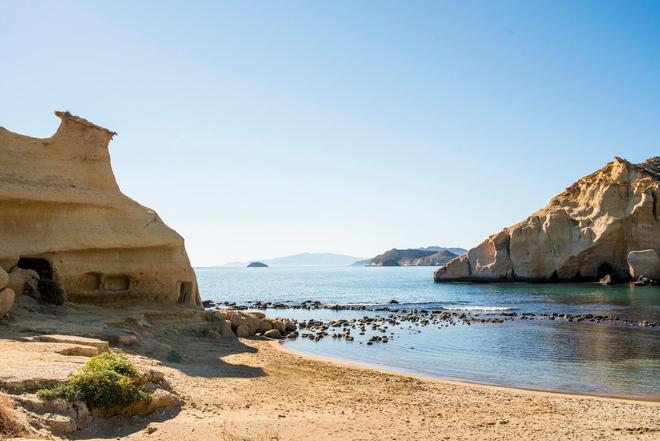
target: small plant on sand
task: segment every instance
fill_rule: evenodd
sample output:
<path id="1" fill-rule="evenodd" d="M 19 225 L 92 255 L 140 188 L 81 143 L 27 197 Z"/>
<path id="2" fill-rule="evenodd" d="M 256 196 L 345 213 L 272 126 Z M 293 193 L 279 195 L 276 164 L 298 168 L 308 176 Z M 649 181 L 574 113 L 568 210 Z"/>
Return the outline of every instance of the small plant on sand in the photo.
<path id="1" fill-rule="evenodd" d="M 58 306 L 63 304 L 65 300 L 64 293 L 62 289 L 56 281 L 49 279 L 44 278 L 44 279 L 39 280 L 38 285 L 39 292 L 42 300 L 48 303 L 53 304 Z"/>
<path id="2" fill-rule="evenodd" d="M 21 423 L 19 421 L 13 407 L 11 400 L 5 394 L 0 394 L 0 439 L 17 437 L 27 433 L 26 427 Z"/>
<path id="3" fill-rule="evenodd" d="M 142 386 L 138 381 L 138 372 L 136 368 L 129 360 L 122 356 L 109 353 L 104 353 L 90 359 L 83 367 L 80 372 L 71 378 L 67 382 L 39 390 L 38 394 L 41 398 L 49 400 L 61 398 L 71 402 L 76 401 L 82 401 L 92 408 L 109 409 L 118 406 L 125 406 L 141 400 L 148 400 L 149 396 Z"/>

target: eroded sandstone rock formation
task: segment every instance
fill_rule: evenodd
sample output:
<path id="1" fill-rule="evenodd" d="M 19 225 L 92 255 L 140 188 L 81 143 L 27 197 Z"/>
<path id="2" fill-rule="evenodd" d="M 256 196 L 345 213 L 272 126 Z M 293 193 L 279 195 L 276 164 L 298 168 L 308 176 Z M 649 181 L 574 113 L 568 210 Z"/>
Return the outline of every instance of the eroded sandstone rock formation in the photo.
<path id="1" fill-rule="evenodd" d="M 550 201 L 548 205 L 521 222 L 493 235 L 464 255 L 439 268 L 434 275 L 434 281 L 557 281 L 596 280 L 609 274 L 617 281 L 631 280 L 627 258 L 630 252 L 644 250 L 660 251 L 660 157 L 654 157 L 641 164 L 633 164 L 618 157 L 601 169 L 579 180 Z"/>
<path id="2" fill-rule="evenodd" d="M 15 294 L 13 290 L 8 286 L 10 280 L 8 274 L 3 270 L 5 269 L 0 268 L 0 319 L 4 317 L 11 309 L 14 303 L 15 298 Z"/>
<path id="3" fill-rule="evenodd" d="M 166 303 L 200 304 L 195 275 L 185 251 L 183 239 L 163 222 L 155 212 L 139 204 L 121 193 L 112 171 L 108 146 L 115 133 L 66 112 L 54 112 L 62 121 L 53 137 L 40 139 L 13 133 L 0 127 L 0 151 L 3 157 L 0 172 L 0 265 L 8 270 L 17 267 L 35 270 L 43 278 L 52 278 L 63 287 L 70 301 L 95 302 L 138 300 Z"/>

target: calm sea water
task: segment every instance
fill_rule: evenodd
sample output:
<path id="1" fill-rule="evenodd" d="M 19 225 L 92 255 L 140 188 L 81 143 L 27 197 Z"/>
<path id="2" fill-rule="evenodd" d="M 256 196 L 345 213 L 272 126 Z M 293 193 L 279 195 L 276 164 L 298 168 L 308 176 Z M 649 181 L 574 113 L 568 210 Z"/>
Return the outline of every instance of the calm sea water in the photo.
<path id="1" fill-rule="evenodd" d="M 538 320 L 514 320 L 500 324 L 412 327 L 406 324 L 395 330 L 396 337 L 387 344 L 365 345 L 370 334 L 351 342 L 326 338 L 316 343 L 300 338 L 285 345 L 295 351 L 410 373 L 490 384 L 590 394 L 660 398 L 660 327 L 653 328 L 615 324 Z M 660 288 L 616 286 L 544 284 L 433 284 L 431 267 L 395 267 L 375 268 L 357 267 L 271 268 L 196 268 L 203 299 L 243 303 L 257 300 L 297 304 L 307 300 L 344 304 L 364 304 L 371 308 L 386 305 L 392 298 L 400 302 L 399 308 L 461 310 L 484 315 L 497 315 L 504 311 L 612 315 L 639 321 L 660 322 Z M 269 310 L 268 315 L 300 319 L 347 319 L 384 314 L 372 311 L 292 310 Z"/>

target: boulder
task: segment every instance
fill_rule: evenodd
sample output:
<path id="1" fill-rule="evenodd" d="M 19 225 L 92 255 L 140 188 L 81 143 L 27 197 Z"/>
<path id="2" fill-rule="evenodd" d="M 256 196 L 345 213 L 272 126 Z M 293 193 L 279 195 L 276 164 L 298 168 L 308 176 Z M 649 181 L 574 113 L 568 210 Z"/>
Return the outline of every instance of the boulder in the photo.
<path id="1" fill-rule="evenodd" d="M 16 296 L 27 295 L 35 296 L 38 292 L 39 274 L 35 271 L 30 269 L 26 269 L 15 267 L 9 273 L 9 281 L 8 286 L 14 291 Z"/>
<path id="2" fill-rule="evenodd" d="M 157 410 L 176 406 L 182 404 L 177 396 L 172 393 L 162 389 L 158 388 L 151 393 L 150 399 L 138 401 L 126 406 L 116 407 L 108 409 L 95 408 L 90 411 L 92 416 L 108 418 L 116 416 L 128 417 L 137 416 L 145 416 Z"/>
<path id="3" fill-rule="evenodd" d="M 11 288 L 5 288 L 0 291 L 0 319 L 6 316 L 11 309 L 14 303 L 15 298 L 15 294 Z"/>
<path id="4" fill-rule="evenodd" d="M 48 426 L 53 433 L 62 435 L 65 434 L 69 434 L 75 432 L 77 429 L 77 425 L 73 418 L 66 416 L 53 413 L 46 413 L 39 418 L 44 424 Z"/>
<path id="5" fill-rule="evenodd" d="M 2 268 L 0 266 L 0 289 L 7 287 L 7 286 L 9 282 L 9 276 L 7 272 Z"/>
<path id="6" fill-rule="evenodd" d="M 222 333 L 223 337 L 236 337 L 236 335 L 232 329 L 231 326 L 231 322 L 228 320 L 226 320 L 226 326 Z"/>
<path id="7" fill-rule="evenodd" d="M 660 214 L 657 202 L 660 197 L 660 157 L 654 157 L 640 164 L 633 164 L 618 157 L 601 169 L 579 180 L 551 200 L 546 207 L 534 213 L 525 220 L 489 237 L 481 244 L 436 270 L 433 277 L 436 282 L 466 281 L 484 282 L 497 281 L 596 281 L 609 274 L 613 281 L 624 281 L 630 278 L 628 255 L 633 250 L 660 250 Z M 652 271 L 650 260 L 644 270 Z M 649 252 L 647 259 L 654 259 Z"/>
<path id="8" fill-rule="evenodd" d="M 257 332 L 264 333 L 272 329 L 272 326 L 270 322 L 266 320 L 261 320 L 260 325 Z"/>
<path id="9" fill-rule="evenodd" d="M 248 314 L 245 314 L 241 312 L 235 311 L 230 316 L 229 320 L 231 321 L 232 327 L 235 331 L 241 326 L 246 326 L 250 335 L 256 333 L 259 328 L 260 324 L 260 320 L 257 318 Z"/>
<path id="10" fill-rule="evenodd" d="M 273 329 L 275 329 L 279 331 L 279 333 L 283 335 L 286 331 L 286 325 L 284 321 L 277 319 L 273 319 L 269 321 Z"/>
<path id="11" fill-rule="evenodd" d="M 248 337 L 251 335 L 250 330 L 247 325 L 241 325 L 236 329 L 236 333 L 237 337 L 242 338 Z"/>
<path id="12" fill-rule="evenodd" d="M 283 337 L 282 336 L 281 332 L 277 329 L 272 329 L 270 330 L 265 332 L 264 335 L 265 337 L 273 339 L 280 339 Z"/>
<path id="13" fill-rule="evenodd" d="M 629 267 L 630 274 L 633 280 L 637 280 L 643 277 L 656 281 L 660 280 L 660 257 L 656 251 L 652 249 L 646 249 L 648 250 L 632 251 L 628 254 L 627 260 Z"/>

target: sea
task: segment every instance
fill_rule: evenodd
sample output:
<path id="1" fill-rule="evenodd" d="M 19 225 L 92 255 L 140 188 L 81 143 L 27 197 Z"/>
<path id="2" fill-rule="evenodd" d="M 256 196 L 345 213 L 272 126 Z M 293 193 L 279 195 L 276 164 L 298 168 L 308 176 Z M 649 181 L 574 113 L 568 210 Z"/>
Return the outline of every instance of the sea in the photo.
<path id="1" fill-rule="evenodd" d="M 433 267 L 270 267 L 266 268 L 195 268 L 202 298 L 219 302 L 234 302 L 239 305 L 259 301 L 298 305 L 306 301 L 319 301 L 325 304 L 364 305 L 367 310 L 331 310 L 275 309 L 266 311 L 269 316 L 301 320 L 315 319 L 324 320 L 350 319 L 390 314 L 384 307 L 469 313 L 478 317 L 498 317 L 508 313 L 586 314 L 618 316 L 621 320 L 601 322 L 538 319 L 464 324 L 445 326 L 419 326 L 405 322 L 392 331 L 393 336 L 388 343 L 366 345 L 371 331 L 350 341 L 327 337 L 315 342 L 303 337 L 284 342 L 287 348 L 295 352 L 410 374 L 484 384 L 561 392 L 655 400 L 660 398 L 660 287 L 603 286 L 596 284 L 538 284 L 516 283 L 474 284 L 463 283 L 437 284 L 433 282 Z M 659 323 L 656 327 L 638 325 L 645 322 Z"/>

